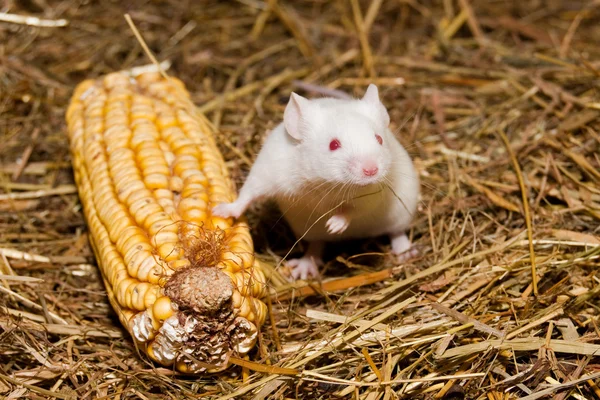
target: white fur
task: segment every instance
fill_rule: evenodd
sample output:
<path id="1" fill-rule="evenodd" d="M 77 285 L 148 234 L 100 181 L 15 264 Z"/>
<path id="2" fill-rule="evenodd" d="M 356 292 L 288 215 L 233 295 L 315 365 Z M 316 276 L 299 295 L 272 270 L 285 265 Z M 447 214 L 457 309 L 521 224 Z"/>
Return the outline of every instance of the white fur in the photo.
<path id="1" fill-rule="evenodd" d="M 295 234 L 310 242 L 369 237 L 387 234 L 394 239 L 402 236 L 409 225 L 416 210 L 419 193 L 419 181 L 410 157 L 388 128 L 389 116 L 378 98 L 377 88 L 371 84 L 362 100 L 321 99 L 307 100 L 294 93 L 284 116 L 284 121 L 269 134 L 235 203 L 217 205 L 214 210 L 215 215 L 239 217 L 252 202 L 265 198 L 274 198 Z M 367 166 L 377 166 L 379 172 L 374 176 L 366 176 L 362 171 Z M 332 152 L 328 144 L 337 137 L 342 147 Z M 402 246 L 395 246 L 395 253 L 399 249 L 408 250 L 404 241 Z M 293 136 L 286 131 L 286 126 L 294 127 Z M 383 146 L 377 142 L 376 133 L 383 138 Z"/>

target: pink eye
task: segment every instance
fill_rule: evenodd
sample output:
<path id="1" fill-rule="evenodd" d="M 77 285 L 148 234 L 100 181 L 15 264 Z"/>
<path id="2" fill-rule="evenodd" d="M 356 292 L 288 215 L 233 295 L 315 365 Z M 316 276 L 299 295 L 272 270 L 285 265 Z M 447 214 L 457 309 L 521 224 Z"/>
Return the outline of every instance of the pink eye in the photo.
<path id="1" fill-rule="evenodd" d="M 338 139 L 334 139 L 330 142 L 329 146 L 330 150 L 333 151 L 334 151 L 340 148 L 341 146 L 341 144 L 339 140 Z"/>
<path id="2" fill-rule="evenodd" d="M 376 139 L 381 146 L 383 144 L 383 140 L 381 136 L 378 134 L 375 135 Z"/>

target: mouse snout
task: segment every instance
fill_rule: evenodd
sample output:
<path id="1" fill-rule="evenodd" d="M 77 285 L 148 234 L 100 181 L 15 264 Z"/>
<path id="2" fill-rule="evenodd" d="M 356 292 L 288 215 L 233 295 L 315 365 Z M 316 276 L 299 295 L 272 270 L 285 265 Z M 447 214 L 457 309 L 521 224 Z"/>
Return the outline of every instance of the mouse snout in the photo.
<path id="1" fill-rule="evenodd" d="M 365 176 L 370 177 L 375 176 L 379 170 L 378 166 L 374 163 L 366 163 L 362 165 L 362 171 Z"/>
<path id="2" fill-rule="evenodd" d="M 363 168 L 363 172 L 365 176 L 373 176 L 377 174 L 378 170 L 378 168 L 376 167 L 372 167 L 370 168 Z"/>
<path id="3" fill-rule="evenodd" d="M 374 158 L 368 157 L 362 158 L 355 157 L 350 162 L 349 169 L 348 171 L 351 175 L 357 184 L 362 185 L 370 184 L 380 180 L 383 166 Z"/>

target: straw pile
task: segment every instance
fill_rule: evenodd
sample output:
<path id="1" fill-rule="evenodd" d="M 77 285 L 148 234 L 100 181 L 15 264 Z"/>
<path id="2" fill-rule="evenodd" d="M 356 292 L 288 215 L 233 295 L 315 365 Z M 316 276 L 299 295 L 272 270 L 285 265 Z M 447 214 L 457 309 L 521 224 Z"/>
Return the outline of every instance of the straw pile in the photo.
<path id="1" fill-rule="evenodd" d="M 107 398 L 244 398 L 477 399 L 600 398 L 600 155 L 600 49 L 592 39 L 600 36 L 600 3 L 568 0 L 487 2 L 474 0 L 416 1 L 280 1 L 128 2 L 128 8 L 113 2 L 9 2 L 0 18 L 0 244 L 0 396 L 68 399 Z M 268 204 L 253 208 L 249 215 L 259 257 L 271 271 L 270 317 L 250 358 L 221 377 L 188 377 L 153 365 L 137 351 L 110 308 L 88 241 L 82 212 L 70 168 L 64 112 L 74 86 L 83 79 L 149 63 L 122 15 L 128 11 L 159 60 L 171 60 L 170 73 L 184 81 L 200 108 L 221 132 L 218 142 L 234 178 L 241 185 L 266 131 L 278 123 L 291 90 L 314 97 L 339 90 L 359 96 L 370 81 L 378 84 L 399 138 L 414 158 L 423 182 L 423 199 L 411 235 L 422 255 L 401 266 L 388 257 L 389 244 L 381 238 L 330 246 L 322 282 L 288 284 L 277 266 L 295 242 L 276 210 Z"/>

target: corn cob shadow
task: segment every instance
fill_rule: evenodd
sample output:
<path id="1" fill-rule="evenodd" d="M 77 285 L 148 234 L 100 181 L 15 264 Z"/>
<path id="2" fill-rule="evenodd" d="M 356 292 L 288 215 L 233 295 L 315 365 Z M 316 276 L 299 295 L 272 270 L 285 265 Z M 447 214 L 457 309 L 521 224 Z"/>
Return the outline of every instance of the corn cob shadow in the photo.
<path id="1" fill-rule="evenodd" d="M 266 317 L 267 308 L 260 299 L 266 291 L 265 277 L 254 257 L 252 240 L 246 223 L 212 216 L 210 211 L 215 203 L 234 200 L 235 192 L 209 124 L 195 109 L 183 84 L 175 78 L 164 79 L 158 73 L 148 72 L 135 76 L 122 72 L 108 75 L 98 80 L 82 82 L 76 89 L 66 115 L 75 177 L 90 233 L 90 240 L 99 265 L 111 304 L 140 347 L 155 361 L 183 372 L 215 372 L 227 368 L 230 355 L 243 355 L 253 348 L 258 332 Z"/>

